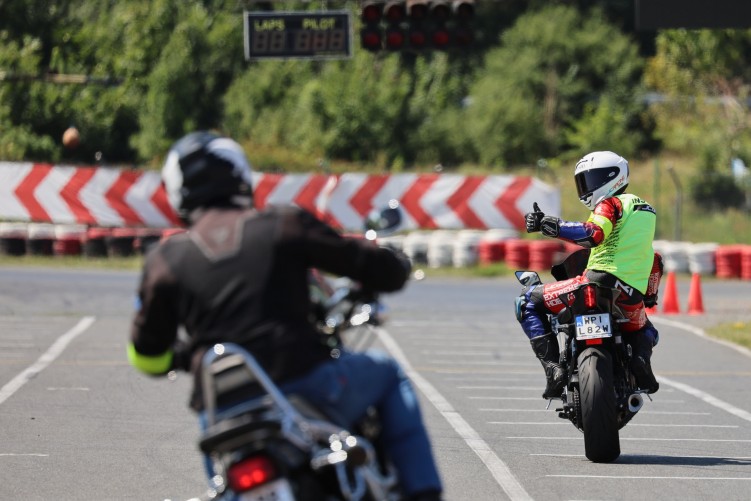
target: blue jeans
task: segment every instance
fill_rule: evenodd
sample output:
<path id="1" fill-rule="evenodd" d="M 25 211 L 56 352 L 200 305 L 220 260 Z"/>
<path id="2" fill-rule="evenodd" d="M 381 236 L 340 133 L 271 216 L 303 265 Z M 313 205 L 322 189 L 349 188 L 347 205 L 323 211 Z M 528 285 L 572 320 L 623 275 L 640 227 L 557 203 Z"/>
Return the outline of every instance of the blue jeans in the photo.
<path id="1" fill-rule="evenodd" d="M 364 417 L 368 408 L 373 406 L 377 409 L 382 427 L 381 439 L 390 460 L 398 472 L 400 485 L 407 495 L 430 490 L 443 490 L 434 460 L 428 435 L 423 423 L 416 394 L 397 362 L 382 352 L 371 350 L 367 352 L 349 353 L 344 351 L 339 358 L 323 363 L 305 376 L 279 386 L 283 392 L 299 394 L 319 409 L 337 416 L 342 426 L 351 428 Z M 202 415 L 201 424 L 206 424 Z"/>
<path id="2" fill-rule="evenodd" d="M 397 362 L 382 352 L 372 350 L 367 352 L 351 353 L 343 352 L 340 358 L 324 363 L 304 377 L 281 386 L 284 392 L 299 394 L 324 411 L 329 409 L 344 421 L 342 425 L 350 428 L 362 418 L 371 405 L 377 409 L 382 427 L 382 441 L 390 460 L 398 472 L 401 487 L 407 495 L 428 490 L 441 490 L 441 484 L 427 432 L 423 424 L 416 394 Z"/>

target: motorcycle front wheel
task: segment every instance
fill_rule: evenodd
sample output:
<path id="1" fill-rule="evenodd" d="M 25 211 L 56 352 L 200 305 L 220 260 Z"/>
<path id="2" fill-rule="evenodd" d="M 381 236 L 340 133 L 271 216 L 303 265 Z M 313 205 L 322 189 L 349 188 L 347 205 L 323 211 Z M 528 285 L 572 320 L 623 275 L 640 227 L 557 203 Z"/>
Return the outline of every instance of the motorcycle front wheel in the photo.
<path id="1" fill-rule="evenodd" d="M 580 353 L 578 360 L 581 418 L 585 444 L 585 456 L 593 462 L 613 462 L 620 456 L 619 429 L 617 419 L 615 394 L 613 382 L 613 362 L 609 352 L 597 347 L 589 347 Z"/>

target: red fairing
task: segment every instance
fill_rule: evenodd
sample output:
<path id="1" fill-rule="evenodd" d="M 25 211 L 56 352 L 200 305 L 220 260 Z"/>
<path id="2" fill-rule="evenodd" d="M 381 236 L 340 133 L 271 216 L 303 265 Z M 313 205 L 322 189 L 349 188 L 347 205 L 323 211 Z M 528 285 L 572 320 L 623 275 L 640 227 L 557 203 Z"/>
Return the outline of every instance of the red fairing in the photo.
<path id="1" fill-rule="evenodd" d="M 564 307 L 563 303 L 558 297 L 559 295 L 571 292 L 579 288 L 582 284 L 589 283 L 588 279 L 584 275 L 580 275 L 571 279 L 545 284 L 543 287 L 543 296 L 545 307 L 555 314 L 560 313 Z"/>
<path id="2" fill-rule="evenodd" d="M 660 283 L 663 273 L 663 268 L 662 257 L 659 253 L 655 252 L 653 264 L 650 274 L 648 282 L 647 289 L 645 296 L 655 296 L 658 292 Z"/>
<path id="3" fill-rule="evenodd" d="M 581 275 L 571 279 L 545 284 L 543 287 L 543 298 L 545 307 L 553 313 L 558 315 L 563 309 L 565 304 L 557 297 L 563 294 L 572 292 L 584 284 L 590 283 L 585 275 Z M 624 304 L 619 301 L 617 302 L 628 321 L 620 325 L 623 332 L 633 332 L 643 328 L 646 324 L 647 318 L 643 303 L 639 303 L 632 305 Z"/>

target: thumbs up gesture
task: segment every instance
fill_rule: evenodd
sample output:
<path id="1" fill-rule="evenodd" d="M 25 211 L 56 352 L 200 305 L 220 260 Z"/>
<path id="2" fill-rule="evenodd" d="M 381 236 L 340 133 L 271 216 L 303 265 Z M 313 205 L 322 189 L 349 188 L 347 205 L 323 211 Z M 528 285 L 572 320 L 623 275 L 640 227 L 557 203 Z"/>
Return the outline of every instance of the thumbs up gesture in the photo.
<path id="1" fill-rule="evenodd" d="M 541 226 L 542 220 L 545 216 L 544 212 L 541 211 L 536 201 L 533 206 L 533 212 L 525 213 L 525 221 L 526 229 L 527 233 L 538 232 L 541 230 Z"/>

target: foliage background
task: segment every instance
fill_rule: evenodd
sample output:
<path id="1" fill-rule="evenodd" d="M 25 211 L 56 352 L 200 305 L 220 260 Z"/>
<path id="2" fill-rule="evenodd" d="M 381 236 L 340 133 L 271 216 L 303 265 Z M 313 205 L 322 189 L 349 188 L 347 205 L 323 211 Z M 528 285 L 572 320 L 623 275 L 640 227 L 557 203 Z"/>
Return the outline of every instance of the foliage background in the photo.
<path id="1" fill-rule="evenodd" d="M 354 57 L 338 61 L 244 61 L 242 14 L 243 9 L 320 10 L 323 4 L 310 2 L 247 3 L 235 0 L 130 0 L 122 3 L 109 0 L 0 0 L 0 159 L 157 168 L 171 142 L 196 128 L 214 129 L 233 136 L 244 145 L 257 169 L 271 171 L 423 171 L 440 167 L 443 171 L 532 174 L 571 190 L 571 166 L 584 152 L 612 148 L 631 160 L 633 190 L 652 200 L 660 212 L 659 237 L 748 243 L 749 177 L 733 177 L 730 167 L 733 158 L 751 164 L 749 97 L 751 30 L 667 30 L 651 33 L 634 31 L 632 0 L 477 0 L 476 42 L 469 52 L 371 53 L 360 49 L 356 32 Z M 64 150 L 59 139 L 70 124 L 81 130 L 82 143 L 76 150 Z M 572 219 L 587 216 L 574 195 L 564 197 L 563 216 Z M 49 79 L 61 75 L 88 75 L 87 84 L 54 84 Z M 357 2 L 325 5 L 352 9 L 357 25 Z M 674 209 L 679 201 L 685 206 L 680 221 Z"/>

